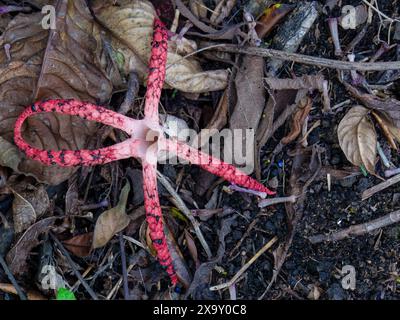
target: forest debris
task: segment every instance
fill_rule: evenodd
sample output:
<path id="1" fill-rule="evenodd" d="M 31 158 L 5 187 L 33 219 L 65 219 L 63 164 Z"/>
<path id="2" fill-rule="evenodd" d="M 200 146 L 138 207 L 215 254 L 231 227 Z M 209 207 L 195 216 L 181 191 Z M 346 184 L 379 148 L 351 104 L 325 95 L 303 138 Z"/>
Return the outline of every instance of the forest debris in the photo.
<path id="1" fill-rule="evenodd" d="M 265 80 L 269 87 L 273 90 L 299 90 L 303 89 L 312 90 L 318 90 L 322 94 L 323 100 L 324 112 L 329 112 L 331 109 L 330 103 L 329 88 L 328 90 L 329 85 L 328 81 L 324 79 L 323 75 L 320 74 L 316 75 L 307 75 L 293 79 L 288 79 L 266 78 Z"/>
<path id="2" fill-rule="evenodd" d="M 278 237 L 274 237 L 265 245 L 237 272 L 233 278 L 226 283 L 219 285 L 211 287 L 210 288 L 211 291 L 217 291 L 225 289 L 230 287 L 234 285 L 239 279 L 247 270 L 247 269 L 251 267 L 254 262 L 259 258 L 268 250 L 278 241 Z"/>
<path id="3" fill-rule="evenodd" d="M 389 144 L 394 150 L 398 150 L 398 148 L 395 141 L 396 139 L 399 143 L 400 141 L 400 129 L 393 126 L 393 125 L 389 118 L 384 114 L 373 111 L 372 114 L 381 128 Z"/>
<path id="4" fill-rule="evenodd" d="M 284 4 L 276 4 L 271 7 L 265 10 L 264 13 L 258 22 L 256 29 L 255 29 L 259 37 L 262 39 L 268 35 L 272 30 L 288 13 L 294 9 L 294 5 Z"/>
<path id="5" fill-rule="evenodd" d="M 213 11 L 213 13 L 210 18 L 210 21 L 215 24 L 218 25 L 226 18 L 227 18 L 236 4 L 238 0 L 223 0 L 218 3 L 216 7 Z"/>
<path id="6" fill-rule="evenodd" d="M 319 15 L 318 4 L 315 0 L 310 2 L 300 2 L 294 12 L 286 19 L 284 24 L 279 29 L 277 34 L 273 40 L 272 47 L 278 50 L 281 50 L 288 53 L 293 53 L 297 51 L 302 41 L 313 25 Z M 280 60 L 272 59 L 269 63 L 268 66 L 270 70 L 268 75 L 273 76 L 275 75 L 284 63 Z"/>
<path id="7" fill-rule="evenodd" d="M 263 208 L 274 205 L 284 203 L 291 202 L 289 203 L 294 203 L 296 202 L 298 197 L 294 195 L 287 197 L 273 198 L 265 199 L 260 201 L 258 205 L 260 207 L 258 208 Z"/>
<path id="8" fill-rule="evenodd" d="M 214 259 L 211 260 L 200 265 L 200 266 L 196 271 L 191 284 L 185 295 L 186 300 L 190 295 L 196 300 L 203 300 L 206 298 L 214 298 L 214 296 L 210 296 L 209 284 L 211 273 L 217 264 L 220 263 L 226 252 L 226 248 L 225 239 L 227 235 L 231 232 L 232 224 L 237 219 L 237 215 L 232 217 L 226 218 L 221 221 L 221 227 L 218 231 L 218 242 L 219 244 L 217 253 Z"/>
<path id="9" fill-rule="evenodd" d="M 86 11 L 84 2 L 64 1 L 59 1 L 58 14 L 58 28 L 50 32 L 51 38 L 48 42 L 49 31 L 42 28 L 41 23 L 43 16 L 40 12 L 28 15 L 19 15 L 14 18 L 0 38 L 0 47 L 5 43 L 10 44 L 12 61 L 7 61 L 6 54 L 0 51 L 0 80 L 0 95 L 5 98 L 0 102 L 0 126 L 3 132 L 2 137 L 8 141 L 13 141 L 12 134 L 14 124 L 13 120 L 20 114 L 22 109 L 35 100 L 40 99 L 77 97 L 87 101 L 99 101 L 104 102 L 109 99 L 112 90 L 110 82 L 99 68 L 97 51 L 103 46 L 93 34 L 94 30 L 94 23 Z M 88 139 L 92 135 L 95 125 L 74 118 L 54 114 L 40 115 L 45 121 L 30 121 L 25 132 L 31 143 L 44 149 L 60 148 L 69 149 L 77 149 L 85 147 Z M 12 168 L 17 167 L 17 172 L 28 173 L 35 176 L 39 181 L 43 181 L 53 184 L 58 184 L 68 179 L 75 169 L 43 166 L 22 156 L 16 164 L 12 164 Z M 73 32 L 75 37 L 70 37 Z"/>
<path id="10" fill-rule="evenodd" d="M 42 220 L 32 225 L 20 238 L 13 248 L 8 252 L 7 257 L 7 262 L 11 270 L 14 275 L 22 275 L 26 271 L 29 254 L 33 248 L 37 246 L 40 242 L 39 237 L 42 234 L 47 232 L 51 229 L 58 218 L 56 217 L 51 217 Z"/>
<path id="11" fill-rule="evenodd" d="M 158 171 L 157 175 L 160 182 L 167 190 L 171 195 L 175 201 L 175 204 L 184 215 L 188 218 L 191 223 L 200 242 L 208 257 L 208 258 L 212 258 L 212 254 L 208 244 L 204 237 L 202 232 L 200 228 L 199 222 L 195 219 L 191 211 L 187 207 L 179 195 L 172 186 L 169 182 L 167 178 Z"/>
<path id="12" fill-rule="evenodd" d="M 298 197 L 296 203 L 287 202 L 285 205 L 287 216 L 289 232 L 284 243 L 281 243 L 274 252 L 274 267 L 273 276 L 268 286 L 264 292 L 259 298 L 259 300 L 263 299 L 277 279 L 284 263 L 286 260 L 296 232 L 298 224 L 303 215 L 304 207 L 304 202 L 306 198 L 306 191 L 314 180 L 321 174 L 322 166 L 321 154 L 323 151 L 320 147 L 316 146 L 306 148 L 302 148 L 301 145 L 297 145 L 296 154 L 293 160 L 292 172 L 289 181 L 289 185 L 288 192 Z"/>
<path id="13" fill-rule="evenodd" d="M 400 101 L 396 99 L 390 97 L 384 98 L 386 99 L 370 94 L 362 93 L 356 88 L 345 82 L 342 82 L 350 93 L 367 107 L 371 109 L 383 112 L 392 120 L 394 125 L 398 128 L 400 128 Z"/>
<path id="14" fill-rule="evenodd" d="M 334 45 L 335 49 L 335 55 L 338 56 L 342 56 L 343 52 L 341 48 L 340 40 L 339 36 L 338 27 L 338 18 L 329 18 L 328 21 L 328 23 L 330 31 Z"/>
<path id="15" fill-rule="evenodd" d="M 309 240 L 311 243 L 316 244 L 324 242 L 332 242 L 339 241 L 345 239 L 349 237 L 358 236 L 366 234 L 378 229 L 383 228 L 396 223 L 400 222 L 400 209 L 377 219 L 364 223 L 357 225 L 352 226 L 346 229 L 327 235 L 323 235 L 323 234 L 310 237 Z"/>
<path id="16" fill-rule="evenodd" d="M 66 249 L 68 250 L 76 256 L 79 257 L 83 258 L 89 256 L 90 253 L 92 248 L 93 233 L 88 233 L 84 234 L 78 235 L 68 240 L 66 240 L 62 242 Z"/>
<path id="17" fill-rule="evenodd" d="M 304 123 L 307 119 L 312 107 L 312 99 L 308 97 L 306 97 L 306 98 L 299 102 L 297 111 L 293 116 L 291 124 L 291 129 L 288 135 L 281 140 L 281 144 L 286 145 L 294 141 L 299 137 L 302 132 L 302 128 Z"/>
<path id="18" fill-rule="evenodd" d="M 388 188 L 395 184 L 396 184 L 400 182 L 400 175 L 395 175 L 397 176 L 392 177 L 389 179 L 364 191 L 362 194 L 362 199 L 363 201 L 371 197 L 375 194 Z"/>
<path id="19" fill-rule="evenodd" d="M 270 0 L 251 0 L 247 2 L 244 8 L 244 10 L 250 14 L 255 17 L 257 17 L 261 16 L 266 9 L 272 5 L 274 1 Z"/>
<path id="20" fill-rule="evenodd" d="M 27 229 L 41 217 L 43 216 L 48 209 L 50 205 L 50 201 L 48 195 L 44 186 L 42 185 L 38 186 L 37 188 L 33 186 L 23 184 L 25 186 L 23 188 L 21 183 L 21 185 L 11 188 L 11 189 L 15 197 L 12 206 L 13 210 L 14 228 L 17 234 L 22 232 Z"/>
<path id="21" fill-rule="evenodd" d="M 33 301 L 46 301 L 49 300 L 39 293 L 35 291 L 28 291 L 26 295 L 26 300 Z M 18 289 L 14 286 L 11 284 L 0 283 L 0 291 L 15 295 L 19 295 L 18 293 Z"/>
<path id="22" fill-rule="evenodd" d="M 231 129 L 257 129 L 266 101 L 266 92 L 263 83 L 264 69 L 265 63 L 263 58 L 257 57 L 252 57 L 247 55 L 243 57 L 242 64 L 235 80 L 235 82 L 237 93 L 237 103 L 231 116 L 230 123 Z"/>
<path id="23" fill-rule="evenodd" d="M 207 13 L 208 9 L 204 3 L 204 1 L 202 0 L 190 0 L 189 3 L 189 7 L 191 12 L 198 18 L 202 19 L 207 18 Z"/>
<path id="24" fill-rule="evenodd" d="M 67 260 L 75 275 L 89 294 L 93 300 L 99 300 L 96 294 L 91 287 L 90 287 L 81 274 L 78 270 L 78 268 L 68 252 L 59 240 L 50 232 L 49 234 L 58 247 L 61 251 Z"/>
<path id="25" fill-rule="evenodd" d="M 100 248 L 104 246 L 119 232 L 123 230 L 128 226 L 130 222 L 130 218 L 126 213 L 126 208 L 128 197 L 130 190 L 130 184 L 126 183 L 125 187 L 123 188 L 121 192 L 119 201 L 116 207 L 113 208 L 104 212 L 97 220 L 93 236 L 93 243 L 92 245 L 93 249 Z"/>
<path id="26" fill-rule="evenodd" d="M 355 106 L 349 110 L 338 126 L 338 137 L 340 146 L 346 157 L 353 165 L 358 166 L 364 165 L 368 172 L 375 175 L 375 168 L 377 149 L 377 137 L 374 126 L 368 118 L 369 111 L 367 108 L 360 106 Z"/>
<path id="27" fill-rule="evenodd" d="M 104 1 L 93 1 L 93 10 L 101 24 L 111 32 L 113 36 L 112 44 L 115 50 L 120 52 L 124 58 L 124 64 L 123 68 L 126 75 L 134 69 L 142 83 L 145 83 L 147 78 L 147 64 L 149 60 L 151 51 L 151 36 L 153 32 L 153 22 L 156 14 L 155 9 L 149 1 L 142 0 L 133 2 L 128 0 L 119 1 L 118 6 L 111 3 L 104 3 Z M 172 88 L 189 93 L 201 93 L 226 89 L 227 84 L 228 74 L 228 70 L 220 70 L 204 71 L 196 58 L 192 56 L 196 52 L 197 48 L 196 43 L 180 37 L 179 41 L 184 43 L 183 50 L 178 50 L 181 46 L 174 41 L 169 41 L 169 45 L 166 80 L 166 88 Z M 182 15 L 187 17 L 195 26 L 206 32 L 214 33 L 219 31 L 206 25 L 190 12 L 181 0 L 174 0 Z"/>
<path id="28" fill-rule="evenodd" d="M 214 50 L 225 52 L 246 54 L 256 56 L 260 56 L 279 60 L 296 62 L 299 63 L 340 70 L 376 71 L 396 70 L 400 69 L 400 61 L 380 62 L 376 62 L 372 63 L 368 62 L 350 62 L 323 58 L 288 52 L 283 50 L 278 50 L 259 47 L 240 47 L 236 45 L 228 44 L 222 44 L 217 47 L 213 47 Z M 274 76 L 277 72 L 269 74 L 269 76 Z"/>

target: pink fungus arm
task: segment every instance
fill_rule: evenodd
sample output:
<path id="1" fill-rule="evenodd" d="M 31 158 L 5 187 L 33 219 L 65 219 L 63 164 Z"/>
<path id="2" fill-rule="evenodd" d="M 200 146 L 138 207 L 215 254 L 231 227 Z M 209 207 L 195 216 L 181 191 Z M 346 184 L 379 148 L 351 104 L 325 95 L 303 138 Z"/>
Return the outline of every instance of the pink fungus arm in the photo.
<path id="1" fill-rule="evenodd" d="M 158 124 L 159 122 L 159 114 L 158 107 L 161 95 L 161 92 L 164 84 L 166 73 L 167 54 L 168 46 L 168 36 L 167 31 L 163 23 L 159 20 L 155 18 L 154 25 L 154 34 L 153 38 L 151 56 L 149 64 L 149 74 L 147 82 L 147 88 L 145 108 L 145 117 L 148 119 L 153 121 Z"/>
<path id="2" fill-rule="evenodd" d="M 103 164 L 118 160 L 132 157 L 137 155 L 135 150 L 139 150 L 142 143 L 140 140 L 129 139 L 119 144 L 106 148 L 95 150 L 63 150 L 57 151 L 43 150 L 32 147 L 22 138 L 22 126 L 26 119 L 35 114 L 40 113 L 53 112 L 77 116 L 88 120 L 100 122 L 126 131 L 130 130 L 128 126 L 132 124 L 131 119 L 99 106 L 74 100 L 50 100 L 43 102 L 37 102 L 23 112 L 17 120 L 14 129 L 14 137 L 16 145 L 30 158 L 41 162 L 46 165 L 52 165 L 56 164 L 63 167 L 80 166 L 90 166 Z"/>
<path id="3" fill-rule="evenodd" d="M 173 140 L 165 140 L 165 148 L 167 152 L 176 155 L 180 158 L 198 166 L 211 173 L 223 178 L 228 181 L 237 185 L 253 190 L 263 192 L 269 195 L 275 195 L 276 193 L 272 191 L 256 180 L 250 177 L 235 167 L 207 154 L 187 145 L 187 144 Z"/>
<path id="4" fill-rule="evenodd" d="M 156 165 L 145 162 L 143 165 L 144 189 L 144 193 L 146 217 L 150 231 L 150 235 L 153 245 L 157 252 L 157 256 L 160 264 L 163 266 L 170 277 L 172 284 L 175 285 L 178 280 L 172 263 L 172 259 L 168 247 L 164 230 L 164 226 L 157 188 L 157 176 Z"/>

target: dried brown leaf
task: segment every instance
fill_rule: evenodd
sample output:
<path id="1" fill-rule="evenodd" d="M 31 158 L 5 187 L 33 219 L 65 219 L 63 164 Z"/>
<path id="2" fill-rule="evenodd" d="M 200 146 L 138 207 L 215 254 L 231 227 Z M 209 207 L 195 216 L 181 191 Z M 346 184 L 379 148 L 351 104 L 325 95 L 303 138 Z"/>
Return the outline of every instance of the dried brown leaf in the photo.
<path id="1" fill-rule="evenodd" d="M 79 235 L 72 238 L 63 242 L 63 245 L 72 253 L 76 256 L 81 257 L 85 257 L 89 256 L 92 247 L 93 233 L 88 233 L 80 235 Z"/>
<path id="2" fill-rule="evenodd" d="M 132 70 L 136 71 L 141 81 L 144 82 L 147 77 L 147 64 L 149 60 L 151 48 L 151 40 L 153 32 L 153 23 L 155 15 L 155 10 L 151 3 L 145 0 L 137 1 L 121 0 L 117 5 L 104 5 L 103 1 L 94 1 L 93 7 L 97 17 L 106 27 L 112 31 L 115 37 L 112 45 L 116 51 L 121 53 L 124 57 L 124 70 L 127 75 Z M 217 70 L 204 72 L 198 62 L 193 56 L 189 57 L 185 56 L 194 52 L 197 46 L 193 46 L 193 42 L 188 43 L 186 39 L 179 40 L 187 43 L 184 48 L 185 55 L 174 49 L 181 47 L 179 45 L 170 40 L 168 55 L 166 82 L 166 87 L 177 89 L 184 92 L 193 93 L 199 93 L 222 90 L 227 86 L 227 82 L 228 74 L 226 70 Z"/>
<path id="3" fill-rule="evenodd" d="M 382 112 L 387 115 L 392 122 L 395 127 L 400 128 L 400 101 L 389 97 L 387 98 L 381 98 L 371 94 L 362 93 L 356 88 L 345 82 L 343 83 L 347 89 L 354 97 L 358 99 L 368 108 Z"/>
<path id="4" fill-rule="evenodd" d="M 7 262 L 12 273 L 17 276 L 23 274 L 27 269 L 27 260 L 32 249 L 38 245 L 39 245 L 39 236 L 42 234 L 47 232 L 51 229 L 58 218 L 54 217 L 50 217 L 42 220 L 36 223 L 29 228 L 20 238 L 13 248 L 9 252 L 7 255 Z"/>
<path id="5" fill-rule="evenodd" d="M 368 172 L 375 175 L 375 168 L 377 149 L 377 137 L 374 126 L 368 118 L 369 111 L 367 108 L 360 106 L 355 106 L 349 110 L 338 126 L 338 137 L 340 146 L 347 158 L 353 165 L 358 166 L 364 165 Z"/>
<path id="6" fill-rule="evenodd" d="M 84 2 L 67 0 L 58 0 L 57 5 L 57 29 L 51 31 L 49 40 L 49 31 L 43 29 L 41 23 L 43 14 L 18 15 L 10 24 L 0 39 L 0 46 L 7 44 L 11 45 L 10 53 L 13 60 L 8 61 L 6 54 L 0 50 L 0 130 L 2 134 L 2 138 L 9 142 L 13 142 L 13 129 L 15 121 L 18 116 L 26 106 L 39 99 L 58 98 L 72 98 L 103 103 L 110 97 L 112 88 L 111 84 L 100 67 L 102 55 L 102 44 L 99 38 L 99 32 Z M 37 147 L 44 149 L 83 149 L 96 128 L 94 124 L 74 117 L 56 114 L 45 114 L 28 120 L 24 135 L 29 142 Z M 18 172 L 33 175 L 39 180 L 51 184 L 59 184 L 70 177 L 74 169 L 61 168 L 57 166 L 47 167 L 28 159 L 22 158 L 11 166 Z M 0 154 L 0 162 L 10 163 L 9 159 L 5 159 Z"/>
<path id="7" fill-rule="evenodd" d="M 185 237 L 188 249 L 189 249 L 189 252 L 196 265 L 196 269 L 200 266 L 200 262 L 198 256 L 198 252 L 197 247 L 193 238 L 191 234 L 185 228 Z"/>
<path id="8" fill-rule="evenodd" d="M 130 222 L 130 218 L 126 213 L 126 208 L 128 197 L 130 190 L 130 185 L 131 184 L 127 183 L 121 192 L 119 202 L 117 206 L 103 213 L 97 220 L 94 232 L 93 238 L 93 242 L 92 247 L 95 249 L 100 248 L 106 245 L 115 235 L 123 230 L 128 226 Z"/>
<path id="9" fill-rule="evenodd" d="M 20 191 L 16 188 L 12 189 L 14 194 L 14 198 L 12 206 L 15 232 L 18 234 L 24 231 L 37 221 L 38 218 L 42 217 L 50 206 L 50 201 L 47 193 L 43 185 L 41 185 L 38 187 L 29 186 Z"/>

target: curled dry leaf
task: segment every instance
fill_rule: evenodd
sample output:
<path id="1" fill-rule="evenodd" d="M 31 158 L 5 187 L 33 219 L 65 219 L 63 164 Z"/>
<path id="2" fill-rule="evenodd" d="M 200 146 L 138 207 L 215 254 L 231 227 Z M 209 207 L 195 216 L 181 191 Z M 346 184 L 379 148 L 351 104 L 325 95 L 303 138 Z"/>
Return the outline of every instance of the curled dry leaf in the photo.
<path id="1" fill-rule="evenodd" d="M 294 115 L 292 120 L 290 133 L 284 138 L 282 139 L 281 143 L 284 145 L 288 144 L 294 141 L 300 135 L 302 131 L 302 127 L 308 116 L 311 110 L 312 106 L 312 100 L 310 97 L 306 97 L 299 102 L 298 106 L 298 110 Z"/>
<path id="2" fill-rule="evenodd" d="M 36 223 L 29 228 L 20 238 L 13 248 L 9 252 L 6 257 L 9 267 L 13 274 L 17 276 L 23 274 L 27 269 L 27 260 L 32 249 L 39 245 L 40 241 L 39 236 L 44 233 L 48 232 L 54 225 L 58 218 L 54 217 L 50 217 L 42 220 Z"/>
<path id="3" fill-rule="evenodd" d="M 76 256 L 81 257 L 85 257 L 89 256 L 92 247 L 93 233 L 88 233 L 80 235 L 79 235 L 72 238 L 63 242 L 63 245 L 72 253 Z"/>
<path id="4" fill-rule="evenodd" d="M 372 112 L 372 113 L 377 122 L 381 128 L 388 142 L 393 149 L 398 150 L 398 148 L 395 141 L 400 142 L 400 129 L 394 126 L 391 121 L 386 114 L 375 111 Z"/>
<path id="5" fill-rule="evenodd" d="M 18 234 L 24 231 L 37 221 L 38 218 L 42 217 L 50 206 L 50 201 L 47 193 L 43 185 L 41 185 L 37 188 L 29 185 L 22 190 L 18 190 L 19 188 L 13 188 L 12 191 L 14 195 L 14 200 L 12 206 L 15 232 Z"/>
<path id="6" fill-rule="evenodd" d="M 377 149 L 377 137 L 374 126 L 368 118 L 369 111 L 367 108 L 360 106 L 355 106 L 349 110 L 338 126 L 338 133 L 339 143 L 346 157 L 353 165 L 358 166 L 364 165 L 368 172 L 375 174 L 375 168 Z"/>
<path id="7" fill-rule="evenodd" d="M 124 65 L 125 73 L 128 74 L 132 70 L 136 71 L 141 81 L 144 82 L 147 77 L 147 64 L 149 60 L 151 48 L 151 42 L 153 31 L 153 22 L 156 14 L 153 6 L 150 2 L 143 0 L 137 1 L 121 0 L 116 7 L 113 2 L 94 1 L 93 8 L 98 19 L 112 32 L 115 37 L 113 44 L 114 49 L 119 52 L 124 56 Z M 222 90 L 227 86 L 227 82 L 228 74 L 226 70 L 217 70 L 204 72 L 196 59 L 192 56 L 187 58 L 186 55 L 194 53 L 197 48 L 193 43 L 185 39 L 181 40 L 187 43 L 182 53 L 175 50 L 179 45 L 171 41 L 169 45 L 166 80 L 167 87 L 190 93 L 199 93 Z"/>
<path id="8" fill-rule="evenodd" d="M 214 10 L 212 16 L 210 17 L 210 21 L 214 24 L 219 25 L 223 20 L 229 16 L 232 10 L 236 4 L 238 0 L 223 0 L 218 3 L 218 4 Z"/>
<path id="9" fill-rule="evenodd" d="M 269 87 L 273 90 L 299 90 L 303 89 L 312 90 L 318 90 L 322 95 L 324 108 L 324 112 L 328 112 L 331 108 L 330 103 L 329 89 L 329 85 L 328 81 L 324 79 L 322 75 L 308 75 L 292 79 L 265 78 L 265 80 Z"/>
<path id="10" fill-rule="evenodd" d="M 381 98 L 371 94 L 362 93 L 356 88 L 345 82 L 342 82 L 350 93 L 367 107 L 371 109 L 379 111 L 387 115 L 392 122 L 395 127 L 400 128 L 400 101 L 389 97 L 387 98 Z"/>
<path id="11" fill-rule="evenodd" d="M 94 232 L 93 238 L 93 242 L 92 247 L 95 249 L 100 248 L 106 245 L 115 235 L 123 230 L 128 226 L 130 222 L 130 218 L 126 213 L 126 208 L 128 197 L 130 190 L 130 185 L 131 184 L 127 183 L 121 192 L 119 202 L 117 206 L 103 213 L 97 220 Z"/>
<path id="12" fill-rule="evenodd" d="M 185 288 L 189 288 L 192 281 L 192 277 L 187 266 L 186 262 L 180 249 L 169 227 L 166 224 L 165 228 L 166 232 L 166 239 L 171 255 L 175 271 L 180 281 Z"/>
<path id="13" fill-rule="evenodd" d="M 189 3 L 189 7 L 191 11 L 197 18 L 201 18 L 202 19 L 207 18 L 207 8 L 203 0 L 190 0 Z"/>
<path id="14" fill-rule="evenodd" d="M 98 35 L 99 33 L 84 2 L 76 1 L 58 0 L 57 5 L 57 29 L 51 31 L 49 40 L 49 31 L 42 28 L 41 23 L 43 17 L 42 13 L 25 15 L 21 14 L 14 18 L 0 39 L 0 48 L 5 44 L 10 44 L 10 53 L 12 60 L 8 61 L 6 53 L 2 49 L 0 53 L 0 131 L 4 140 L 13 143 L 13 131 L 15 120 L 26 106 L 39 99 L 60 98 L 74 98 L 94 102 L 105 102 L 110 97 L 112 88 L 111 84 L 100 67 L 102 56 L 102 46 Z M 96 128 L 94 124 L 73 117 L 55 114 L 40 115 L 41 121 L 34 117 L 28 121 L 25 131 L 25 136 L 30 143 L 40 148 L 47 149 L 83 149 Z M 58 184 L 69 178 L 75 170 L 55 166 L 49 167 L 43 166 L 34 161 L 22 157 L 12 164 L 9 155 L 17 152 L 9 150 L 7 157 L 0 153 L 0 163 L 7 165 L 19 172 L 35 176 L 38 180 L 52 184 Z"/>

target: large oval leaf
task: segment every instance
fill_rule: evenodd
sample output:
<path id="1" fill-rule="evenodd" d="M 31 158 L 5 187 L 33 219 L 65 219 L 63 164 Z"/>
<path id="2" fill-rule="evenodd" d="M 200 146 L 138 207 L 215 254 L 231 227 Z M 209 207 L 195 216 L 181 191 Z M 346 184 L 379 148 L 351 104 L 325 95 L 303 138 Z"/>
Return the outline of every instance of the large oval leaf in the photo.
<path id="1" fill-rule="evenodd" d="M 153 5 L 148 1 L 142 0 L 138 1 L 122 0 L 116 5 L 114 1 L 94 1 L 93 8 L 97 16 L 107 28 L 111 30 L 115 36 L 113 44 L 114 49 L 123 54 L 125 63 L 124 68 L 127 74 L 133 69 L 138 75 L 143 82 L 147 77 L 147 64 L 149 60 L 151 51 L 151 43 L 153 32 L 153 22 L 156 15 Z M 192 56 L 186 58 L 186 55 L 194 53 L 197 48 L 196 44 L 184 38 L 177 41 L 169 41 L 166 81 L 167 87 L 177 89 L 184 92 L 195 93 L 202 93 L 212 91 L 216 91 L 224 89 L 227 85 L 228 72 L 225 70 L 203 71 L 198 61 Z"/>
<path id="2" fill-rule="evenodd" d="M 355 106 L 347 113 L 338 126 L 338 137 L 341 148 L 349 161 L 356 166 L 360 166 L 364 165 L 368 172 L 375 174 L 375 168 L 377 148 L 377 136 L 373 125 L 368 118 L 369 110 L 361 106 Z"/>

